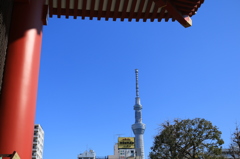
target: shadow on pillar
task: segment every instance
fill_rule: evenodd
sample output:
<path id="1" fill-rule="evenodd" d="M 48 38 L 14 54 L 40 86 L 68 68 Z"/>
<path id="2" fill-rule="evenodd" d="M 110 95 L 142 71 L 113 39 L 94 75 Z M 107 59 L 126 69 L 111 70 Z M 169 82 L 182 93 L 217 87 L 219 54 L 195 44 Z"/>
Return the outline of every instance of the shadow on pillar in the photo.
<path id="1" fill-rule="evenodd" d="M 4 66 L 5 62 L 5 58 L 7 49 L 8 40 L 9 32 L 11 17 L 13 2 L 13 0 L 0 0 L 0 93 L 1 91 L 2 81 Z"/>

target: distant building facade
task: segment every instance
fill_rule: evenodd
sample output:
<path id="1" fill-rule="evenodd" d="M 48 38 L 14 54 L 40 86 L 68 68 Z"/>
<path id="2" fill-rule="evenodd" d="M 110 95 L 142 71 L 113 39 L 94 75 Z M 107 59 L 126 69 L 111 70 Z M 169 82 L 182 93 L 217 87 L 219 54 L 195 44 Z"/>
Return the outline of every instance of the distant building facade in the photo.
<path id="1" fill-rule="evenodd" d="M 41 159 L 43 158 L 43 154 L 44 138 L 44 132 L 42 128 L 39 124 L 35 124 L 34 127 L 34 135 L 33 140 L 32 155 L 32 159 Z"/>
<path id="2" fill-rule="evenodd" d="M 96 159 L 96 153 L 92 150 L 88 150 L 90 151 L 86 151 L 82 153 L 81 152 L 78 156 L 78 159 Z"/>
<path id="3" fill-rule="evenodd" d="M 96 153 L 94 152 L 95 151 L 90 149 L 89 151 L 86 150 L 85 152 L 81 153 L 78 155 L 78 159 L 107 159 L 107 156 L 102 157 L 96 156 Z"/>
<path id="4" fill-rule="evenodd" d="M 135 153 L 136 155 L 135 149 L 120 149 L 118 148 L 118 144 L 117 142 L 114 146 L 114 155 L 110 155 L 109 154 L 108 159 L 135 159 Z"/>
<path id="5" fill-rule="evenodd" d="M 240 159 L 240 156 L 238 155 L 239 153 L 239 148 L 237 147 L 235 147 L 235 151 L 236 149 L 235 153 L 229 149 L 222 149 L 222 155 L 227 159 Z"/>

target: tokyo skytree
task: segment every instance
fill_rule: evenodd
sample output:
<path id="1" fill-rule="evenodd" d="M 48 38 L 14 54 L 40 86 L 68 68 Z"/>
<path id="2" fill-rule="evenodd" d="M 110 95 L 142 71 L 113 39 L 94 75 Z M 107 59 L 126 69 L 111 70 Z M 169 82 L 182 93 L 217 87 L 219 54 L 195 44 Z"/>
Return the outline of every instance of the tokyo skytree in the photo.
<path id="1" fill-rule="evenodd" d="M 134 134 L 135 134 L 135 144 L 136 156 L 140 159 L 144 159 L 144 142 L 143 135 L 146 127 L 145 124 L 142 123 L 142 105 L 140 103 L 139 91 L 138 82 L 138 69 L 135 69 L 136 81 L 136 93 L 134 109 L 135 111 L 135 124 L 132 125 L 132 129 Z"/>

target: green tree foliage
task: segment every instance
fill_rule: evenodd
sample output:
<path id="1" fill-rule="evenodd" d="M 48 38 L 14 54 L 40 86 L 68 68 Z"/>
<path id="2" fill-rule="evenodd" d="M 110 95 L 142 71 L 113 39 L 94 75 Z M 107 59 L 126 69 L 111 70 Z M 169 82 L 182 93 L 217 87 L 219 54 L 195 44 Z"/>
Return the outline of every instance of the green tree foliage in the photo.
<path id="1" fill-rule="evenodd" d="M 235 131 L 232 135 L 231 140 L 232 138 L 232 141 L 229 147 L 229 153 L 233 159 L 240 159 L 240 133 L 239 126 L 236 125 L 236 127 Z"/>
<path id="2" fill-rule="evenodd" d="M 148 156 L 152 159 L 208 159 L 221 158 L 220 156 L 222 147 L 220 146 L 225 142 L 221 138 L 221 133 L 216 126 L 213 126 L 211 122 L 204 119 L 198 118 L 192 119 L 194 120 L 189 119 L 183 120 L 178 119 L 174 120 L 173 125 L 168 121 L 162 124 L 161 124 L 159 133 L 154 139 L 154 143 L 150 150 L 152 150 Z"/>

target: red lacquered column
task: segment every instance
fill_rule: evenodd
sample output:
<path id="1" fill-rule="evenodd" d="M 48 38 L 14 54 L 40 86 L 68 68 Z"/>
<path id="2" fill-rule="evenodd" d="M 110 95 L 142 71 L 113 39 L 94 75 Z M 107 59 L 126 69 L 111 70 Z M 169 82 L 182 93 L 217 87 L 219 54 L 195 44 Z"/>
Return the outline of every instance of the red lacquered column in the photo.
<path id="1" fill-rule="evenodd" d="M 8 49 L 6 59 L 2 89 L 0 100 L 0 154 L 10 154 L 14 151 L 17 151 L 21 159 L 31 159 L 32 151 L 32 146 L 34 127 L 37 93 L 38 80 L 42 35 L 42 11 L 44 0 L 30 0 L 29 3 L 15 3 L 13 9 L 10 32 Z"/>

